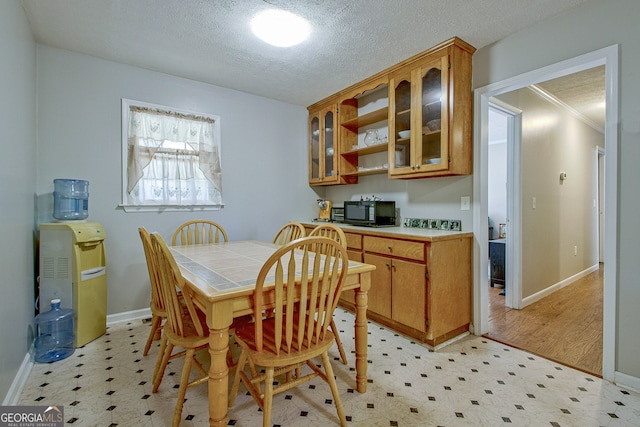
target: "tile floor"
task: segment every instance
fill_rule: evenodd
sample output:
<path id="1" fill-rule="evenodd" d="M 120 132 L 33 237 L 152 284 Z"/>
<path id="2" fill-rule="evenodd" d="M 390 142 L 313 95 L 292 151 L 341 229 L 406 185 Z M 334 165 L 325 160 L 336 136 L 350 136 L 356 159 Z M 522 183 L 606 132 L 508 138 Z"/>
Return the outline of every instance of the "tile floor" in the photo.
<path id="1" fill-rule="evenodd" d="M 366 427 L 377 426 L 640 426 L 640 394 L 625 390 L 600 379 L 481 337 L 469 336 L 435 352 L 386 328 L 369 323 L 369 386 L 365 395 L 354 391 L 353 315 L 338 308 L 334 316 L 350 360 L 348 365 L 341 364 L 335 346 L 332 351 L 333 365 L 349 425 Z M 150 326 L 148 322 L 134 321 L 111 325 L 105 335 L 79 349 L 67 359 L 55 363 L 35 364 L 20 399 L 19 405 L 64 405 L 66 424 L 81 426 L 162 426 L 171 424 L 181 363 L 176 360 L 170 364 L 158 393 L 152 393 L 151 375 L 159 346 L 154 346 L 147 357 L 141 355 Z M 275 397 L 272 424 L 279 426 L 339 425 L 328 386 L 319 378 L 300 387 Z M 181 426 L 208 426 L 206 384 L 187 390 Z M 242 390 L 229 414 L 228 426 L 261 426 L 262 414 L 250 396 L 242 394 Z M 204 361 L 208 356 L 205 351 L 200 357 Z"/>

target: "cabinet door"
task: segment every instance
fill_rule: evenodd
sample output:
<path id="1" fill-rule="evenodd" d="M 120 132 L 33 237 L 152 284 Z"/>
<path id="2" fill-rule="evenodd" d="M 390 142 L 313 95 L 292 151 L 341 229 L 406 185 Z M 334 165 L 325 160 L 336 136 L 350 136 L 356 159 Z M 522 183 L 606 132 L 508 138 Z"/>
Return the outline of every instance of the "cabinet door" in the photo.
<path id="1" fill-rule="evenodd" d="M 391 141 L 389 149 L 389 176 L 394 177 L 406 177 L 414 175 L 427 176 L 429 172 L 436 172 L 449 169 L 449 104 L 448 100 L 449 84 L 449 57 L 446 55 L 413 69 L 409 72 L 395 76 L 390 79 L 390 108 L 389 121 Z"/>
<path id="2" fill-rule="evenodd" d="M 391 319 L 391 259 L 387 257 L 364 253 L 364 263 L 375 265 L 377 269 L 372 272 L 371 283 L 371 287 L 368 293 L 368 310 Z"/>
<path id="3" fill-rule="evenodd" d="M 411 147 L 413 95 L 415 91 L 413 86 L 411 72 L 395 76 L 390 79 L 389 90 L 389 142 L 389 174 L 406 174 L 411 172 Z"/>
<path id="4" fill-rule="evenodd" d="M 448 56 L 444 56 L 439 60 L 435 61 L 420 68 L 417 81 L 420 104 L 416 109 L 419 114 L 415 116 L 417 132 L 416 147 L 412 154 L 414 154 L 413 162 L 417 171 L 433 171 L 447 169 L 449 156 L 448 143 L 449 139 L 448 88 Z"/>
<path id="5" fill-rule="evenodd" d="M 324 169 L 323 174 L 325 182 L 332 182 L 337 180 L 337 174 L 336 161 L 337 157 L 336 148 L 336 112 L 334 107 L 329 107 L 323 111 L 324 141 L 324 150 L 322 154 L 324 158 L 323 165 L 324 163 Z"/>
<path id="6" fill-rule="evenodd" d="M 392 259 L 391 264 L 392 288 L 391 298 L 392 306 L 392 319 L 400 323 L 421 331 L 426 331 L 426 309 L 427 305 L 426 280 L 426 265 L 407 261 Z"/>
<path id="7" fill-rule="evenodd" d="M 337 108 L 333 105 L 309 114 L 309 183 L 313 185 L 328 184 L 338 183 L 339 175 L 337 168 L 338 149 L 336 128 L 337 124 Z"/>
<path id="8" fill-rule="evenodd" d="M 321 162 L 320 151 L 321 147 L 320 140 L 321 118 L 321 112 L 310 114 L 309 121 L 309 183 L 319 182 L 321 177 Z"/>

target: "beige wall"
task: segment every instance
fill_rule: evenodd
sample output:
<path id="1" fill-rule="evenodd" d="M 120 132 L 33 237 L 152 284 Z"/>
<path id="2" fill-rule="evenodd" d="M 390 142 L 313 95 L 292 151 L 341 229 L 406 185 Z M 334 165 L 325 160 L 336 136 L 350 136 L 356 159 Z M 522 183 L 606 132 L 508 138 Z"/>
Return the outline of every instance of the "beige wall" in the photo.
<path id="1" fill-rule="evenodd" d="M 523 300 L 598 264 L 597 241 L 597 208 L 593 205 L 597 195 L 597 173 L 595 159 L 597 146 L 604 146 L 603 134 L 589 126 L 567 110 L 548 101 L 530 89 L 526 88 L 499 97 L 502 101 L 522 110 L 522 293 Z M 567 180 L 563 182 L 559 178 L 560 172 L 566 172 Z M 537 206 L 533 209 L 533 197 Z"/>
<path id="2" fill-rule="evenodd" d="M 612 142 L 618 144 L 618 229 L 617 234 L 618 246 L 614 254 L 608 254 L 610 262 L 617 263 L 616 296 L 617 317 L 615 321 L 617 329 L 615 371 L 640 380 L 640 341 L 637 333 L 640 322 L 640 263 L 637 258 L 640 251 L 640 225 L 636 216 L 640 209 L 640 199 L 637 195 L 640 178 L 640 102 L 640 80 L 638 73 L 640 66 L 640 28 L 636 20 L 640 14 L 640 3 L 636 0 L 596 0 L 478 50 L 474 56 L 473 87 L 480 88 L 552 64 L 609 46 L 619 45 L 620 54 L 619 73 L 619 140 Z"/>

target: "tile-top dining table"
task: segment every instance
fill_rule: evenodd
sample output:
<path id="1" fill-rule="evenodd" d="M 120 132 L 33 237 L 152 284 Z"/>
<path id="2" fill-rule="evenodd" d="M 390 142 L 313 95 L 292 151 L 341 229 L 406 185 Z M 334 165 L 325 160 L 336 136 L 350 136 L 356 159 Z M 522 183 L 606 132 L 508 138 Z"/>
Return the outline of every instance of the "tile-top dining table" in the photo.
<path id="1" fill-rule="evenodd" d="M 209 332 L 209 351 L 211 359 L 208 384 L 209 422 L 211 426 L 223 426 L 227 424 L 227 419 L 229 372 L 226 356 L 229 348 L 229 330 L 234 318 L 253 314 L 253 295 L 257 276 L 264 263 L 279 247 L 271 243 L 252 240 L 219 243 L 208 245 L 172 246 L 170 249 L 186 281 L 194 302 L 206 315 Z M 367 336 L 368 332 L 366 313 L 368 301 L 368 291 L 371 285 L 371 273 L 376 266 L 350 261 L 343 290 L 355 290 L 355 306 L 356 390 L 362 393 L 366 392 L 367 382 Z"/>

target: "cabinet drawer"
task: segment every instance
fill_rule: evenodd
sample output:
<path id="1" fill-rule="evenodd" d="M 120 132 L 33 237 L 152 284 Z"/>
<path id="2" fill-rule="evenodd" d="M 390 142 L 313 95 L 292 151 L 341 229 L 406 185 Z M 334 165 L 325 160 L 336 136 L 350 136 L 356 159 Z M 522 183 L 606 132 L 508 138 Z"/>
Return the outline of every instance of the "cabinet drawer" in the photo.
<path id="1" fill-rule="evenodd" d="M 362 248 L 362 235 L 353 233 L 345 233 L 347 243 L 347 247 L 350 249 L 354 249 L 361 250 Z"/>
<path id="2" fill-rule="evenodd" d="M 421 261 L 425 262 L 425 243 L 384 238 L 369 236 L 364 236 L 364 250 L 367 252 L 372 252 Z"/>

